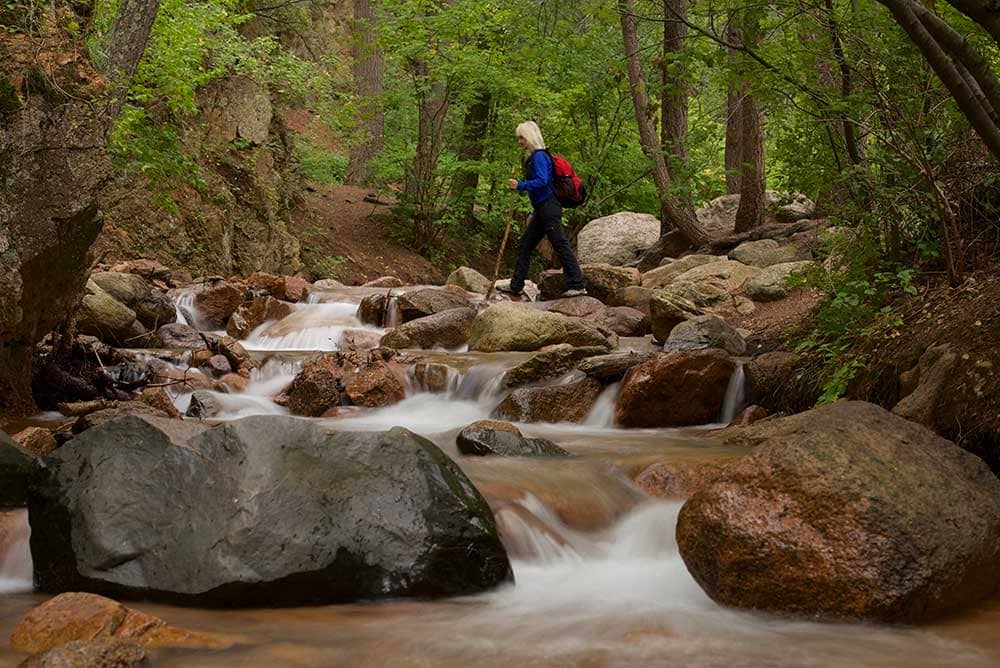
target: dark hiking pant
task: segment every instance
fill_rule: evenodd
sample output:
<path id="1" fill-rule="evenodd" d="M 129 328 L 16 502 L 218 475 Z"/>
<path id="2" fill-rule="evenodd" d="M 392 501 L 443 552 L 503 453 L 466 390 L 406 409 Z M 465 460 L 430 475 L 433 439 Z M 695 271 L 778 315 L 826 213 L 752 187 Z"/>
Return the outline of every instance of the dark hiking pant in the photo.
<path id="1" fill-rule="evenodd" d="M 515 269 L 509 288 L 516 293 L 522 291 L 528 273 L 531 256 L 542 237 L 547 237 L 563 267 L 566 289 L 583 289 L 585 285 L 579 265 L 563 229 L 561 221 L 562 209 L 556 197 L 551 197 L 535 208 L 530 222 L 519 240 Z"/>

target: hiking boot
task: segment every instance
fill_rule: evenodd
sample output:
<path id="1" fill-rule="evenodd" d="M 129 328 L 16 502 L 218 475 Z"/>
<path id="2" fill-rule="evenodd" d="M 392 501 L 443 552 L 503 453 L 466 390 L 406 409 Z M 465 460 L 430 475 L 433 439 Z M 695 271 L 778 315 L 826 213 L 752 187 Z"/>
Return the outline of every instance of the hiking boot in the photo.
<path id="1" fill-rule="evenodd" d="M 561 293 L 560 298 L 568 298 L 582 296 L 586 296 L 588 293 L 584 287 L 579 289 L 569 289 Z"/>
<path id="2" fill-rule="evenodd" d="M 501 292 L 510 295 L 519 297 L 523 295 L 523 290 L 518 290 L 516 291 L 510 288 L 508 283 L 508 285 L 496 285 L 494 289 L 497 292 Z"/>

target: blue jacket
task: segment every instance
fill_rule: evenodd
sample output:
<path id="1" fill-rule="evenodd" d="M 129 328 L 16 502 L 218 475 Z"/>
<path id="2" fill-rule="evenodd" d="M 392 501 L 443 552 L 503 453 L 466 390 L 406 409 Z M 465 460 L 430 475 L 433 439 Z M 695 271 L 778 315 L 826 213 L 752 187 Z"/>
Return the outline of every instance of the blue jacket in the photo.
<path id="1" fill-rule="evenodd" d="M 532 204 L 535 208 L 556 194 L 552 186 L 553 166 L 552 159 L 545 150 L 536 150 L 531 154 L 527 168 L 527 179 L 517 183 L 517 190 L 527 190 Z"/>

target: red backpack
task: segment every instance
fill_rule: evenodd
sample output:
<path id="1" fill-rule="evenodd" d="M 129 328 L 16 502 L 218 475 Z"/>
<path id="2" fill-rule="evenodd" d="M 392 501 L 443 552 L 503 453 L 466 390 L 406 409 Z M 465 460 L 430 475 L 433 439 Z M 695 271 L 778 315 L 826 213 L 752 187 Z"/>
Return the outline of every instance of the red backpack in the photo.
<path id="1" fill-rule="evenodd" d="M 553 162 L 553 170 L 552 185 L 557 199 L 563 208 L 573 208 L 581 206 L 586 202 L 588 195 L 586 185 L 576 173 L 569 161 L 557 154 L 546 150 Z"/>

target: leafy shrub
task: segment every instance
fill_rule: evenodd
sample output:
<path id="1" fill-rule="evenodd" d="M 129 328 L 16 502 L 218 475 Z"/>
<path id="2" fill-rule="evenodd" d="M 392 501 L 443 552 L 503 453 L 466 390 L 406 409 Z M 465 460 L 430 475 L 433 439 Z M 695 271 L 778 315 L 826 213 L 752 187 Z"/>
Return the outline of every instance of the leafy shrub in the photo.
<path id="1" fill-rule="evenodd" d="M 308 179 L 315 182 L 327 185 L 342 183 L 348 166 L 348 158 L 339 154 L 322 149 L 304 139 L 299 138 L 295 139 L 295 154 L 303 175 Z"/>

